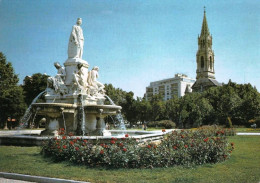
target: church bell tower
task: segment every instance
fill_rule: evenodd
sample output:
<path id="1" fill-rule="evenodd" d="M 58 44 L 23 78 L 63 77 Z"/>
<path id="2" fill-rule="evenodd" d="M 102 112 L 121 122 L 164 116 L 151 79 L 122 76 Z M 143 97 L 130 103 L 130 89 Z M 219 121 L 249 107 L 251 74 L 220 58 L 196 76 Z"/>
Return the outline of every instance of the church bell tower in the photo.
<path id="1" fill-rule="evenodd" d="M 193 91 L 196 92 L 201 92 L 212 86 L 217 86 L 221 85 L 215 80 L 215 73 L 214 62 L 215 64 L 214 56 L 214 52 L 212 49 L 212 35 L 210 35 L 210 34 L 207 22 L 206 15 L 205 6 L 204 8 L 204 14 L 201 32 L 199 36 L 198 37 L 198 50 L 196 56 L 197 67 L 196 74 L 196 81 L 192 87 Z"/>

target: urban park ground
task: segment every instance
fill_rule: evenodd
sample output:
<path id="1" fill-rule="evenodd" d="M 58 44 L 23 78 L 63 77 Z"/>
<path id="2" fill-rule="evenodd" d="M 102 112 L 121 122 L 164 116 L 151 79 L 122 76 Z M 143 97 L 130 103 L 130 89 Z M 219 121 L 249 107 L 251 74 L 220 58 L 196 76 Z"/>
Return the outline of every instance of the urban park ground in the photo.
<path id="1" fill-rule="evenodd" d="M 41 147 L 29 147 L 7 146 L 0 146 L 0 171 L 33 175 L 51 177 L 78 180 L 92 182 L 179 182 L 177 183 L 186 182 L 249 182 L 260 182 L 260 136 L 229 136 L 227 141 L 235 143 L 235 149 L 229 159 L 221 163 L 211 164 L 204 164 L 204 165 L 188 167 L 184 166 L 176 166 L 167 168 L 137 169 L 122 169 L 94 168 L 89 168 L 85 166 L 76 165 L 68 162 L 56 162 L 49 158 L 44 158 L 41 154 L 40 156 Z M 239 128 L 236 132 L 259 132 L 259 129 L 253 129 Z"/>

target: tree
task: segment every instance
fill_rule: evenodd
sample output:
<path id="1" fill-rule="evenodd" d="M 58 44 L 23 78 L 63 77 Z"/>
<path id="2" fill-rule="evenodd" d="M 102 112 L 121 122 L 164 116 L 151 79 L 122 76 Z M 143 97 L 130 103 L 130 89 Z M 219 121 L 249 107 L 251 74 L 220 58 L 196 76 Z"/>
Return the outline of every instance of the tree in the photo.
<path id="1" fill-rule="evenodd" d="M 156 121 L 166 119 L 164 115 L 165 113 L 165 102 L 163 100 L 161 95 L 153 95 L 150 101 L 151 107 L 151 120 Z"/>
<path id="2" fill-rule="evenodd" d="M 24 89 L 25 101 L 28 106 L 29 106 L 35 97 L 40 93 L 46 89 L 47 85 L 47 79 L 49 76 L 45 74 L 37 73 L 36 73 L 31 76 L 26 76 L 24 80 L 23 91 Z M 41 99 L 44 100 L 44 98 Z"/>
<path id="3" fill-rule="evenodd" d="M 135 99 L 134 98 L 134 93 L 132 92 L 127 92 L 125 96 L 125 100 L 121 103 L 120 104 L 122 107 L 122 113 L 123 113 L 125 118 L 126 118 L 128 122 L 129 120 L 131 127 L 135 121 L 136 123 L 138 119 L 137 118 L 137 113 L 138 113 Z"/>
<path id="4" fill-rule="evenodd" d="M 150 102 L 145 100 L 146 99 L 137 98 L 136 102 L 135 102 L 137 114 L 137 120 L 142 122 L 143 124 L 146 120 L 147 121 L 151 120 L 151 106 Z"/>
<path id="5" fill-rule="evenodd" d="M 14 70 L 11 63 L 6 61 L 6 59 L 5 55 L 1 52 L 0 53 L 0 105 L 0 126 L 3 126 L 4 122 L 6 121 L 8 117 L 14 118 L 19 120 L 20 117 L 24 114 L 26 107 L 25 103 L 24 102 L 23 92 L 22 88 L 18 85 L 19 80 L 17 75 L 14 72 Z"/>
<path id="6" fill-rule="evenodd" d="M 122 90 L 123 89 L 113 87 L 113 85 L 111 84 L 105 84 L 105 87 L 106 95 L 110 97 L 113 102 L 117 105 L 118 105 L 122 104 L 125 100 L 125 97 L 127 92 Z"/>

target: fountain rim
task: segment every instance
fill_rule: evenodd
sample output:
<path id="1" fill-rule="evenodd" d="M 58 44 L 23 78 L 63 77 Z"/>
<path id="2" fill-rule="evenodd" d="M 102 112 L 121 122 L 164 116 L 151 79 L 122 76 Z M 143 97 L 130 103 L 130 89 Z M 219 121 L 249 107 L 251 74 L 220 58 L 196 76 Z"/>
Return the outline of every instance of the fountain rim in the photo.
<path id="1" fill-rule="evenodd" d="M 50 106 L 65 107 L 77 108 L 77 105 L 76 104 L 64 103 L 35 103 L 31 105 L 34 106 L 42 107 L 46 106 Z M 107 108 L 107 109 L 111 108 L 116 109 L 114 108 L 118 109 L 122 109 L 122 107 L 117 105 L 106 105 L 90 104 L 86 104 L 82 106 L 84 106 L 84 108 Z"/>

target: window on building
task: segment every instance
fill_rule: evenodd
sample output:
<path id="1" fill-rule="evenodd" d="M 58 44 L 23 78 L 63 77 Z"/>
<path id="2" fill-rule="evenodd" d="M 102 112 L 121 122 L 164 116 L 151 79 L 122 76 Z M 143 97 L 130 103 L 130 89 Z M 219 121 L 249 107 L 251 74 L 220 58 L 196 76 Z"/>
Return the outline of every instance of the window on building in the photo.
<path id="1" fill-rule="evenodd" d="M 201 68 L 204 68 L 204 58 L 205 57 L 201 56 Z"/>
<path id="2" fill-rule="evenodd" d="M 212 70 L 213 65 L 212 61 L 212 57 L 210 55 L 210 69 Z"/>

